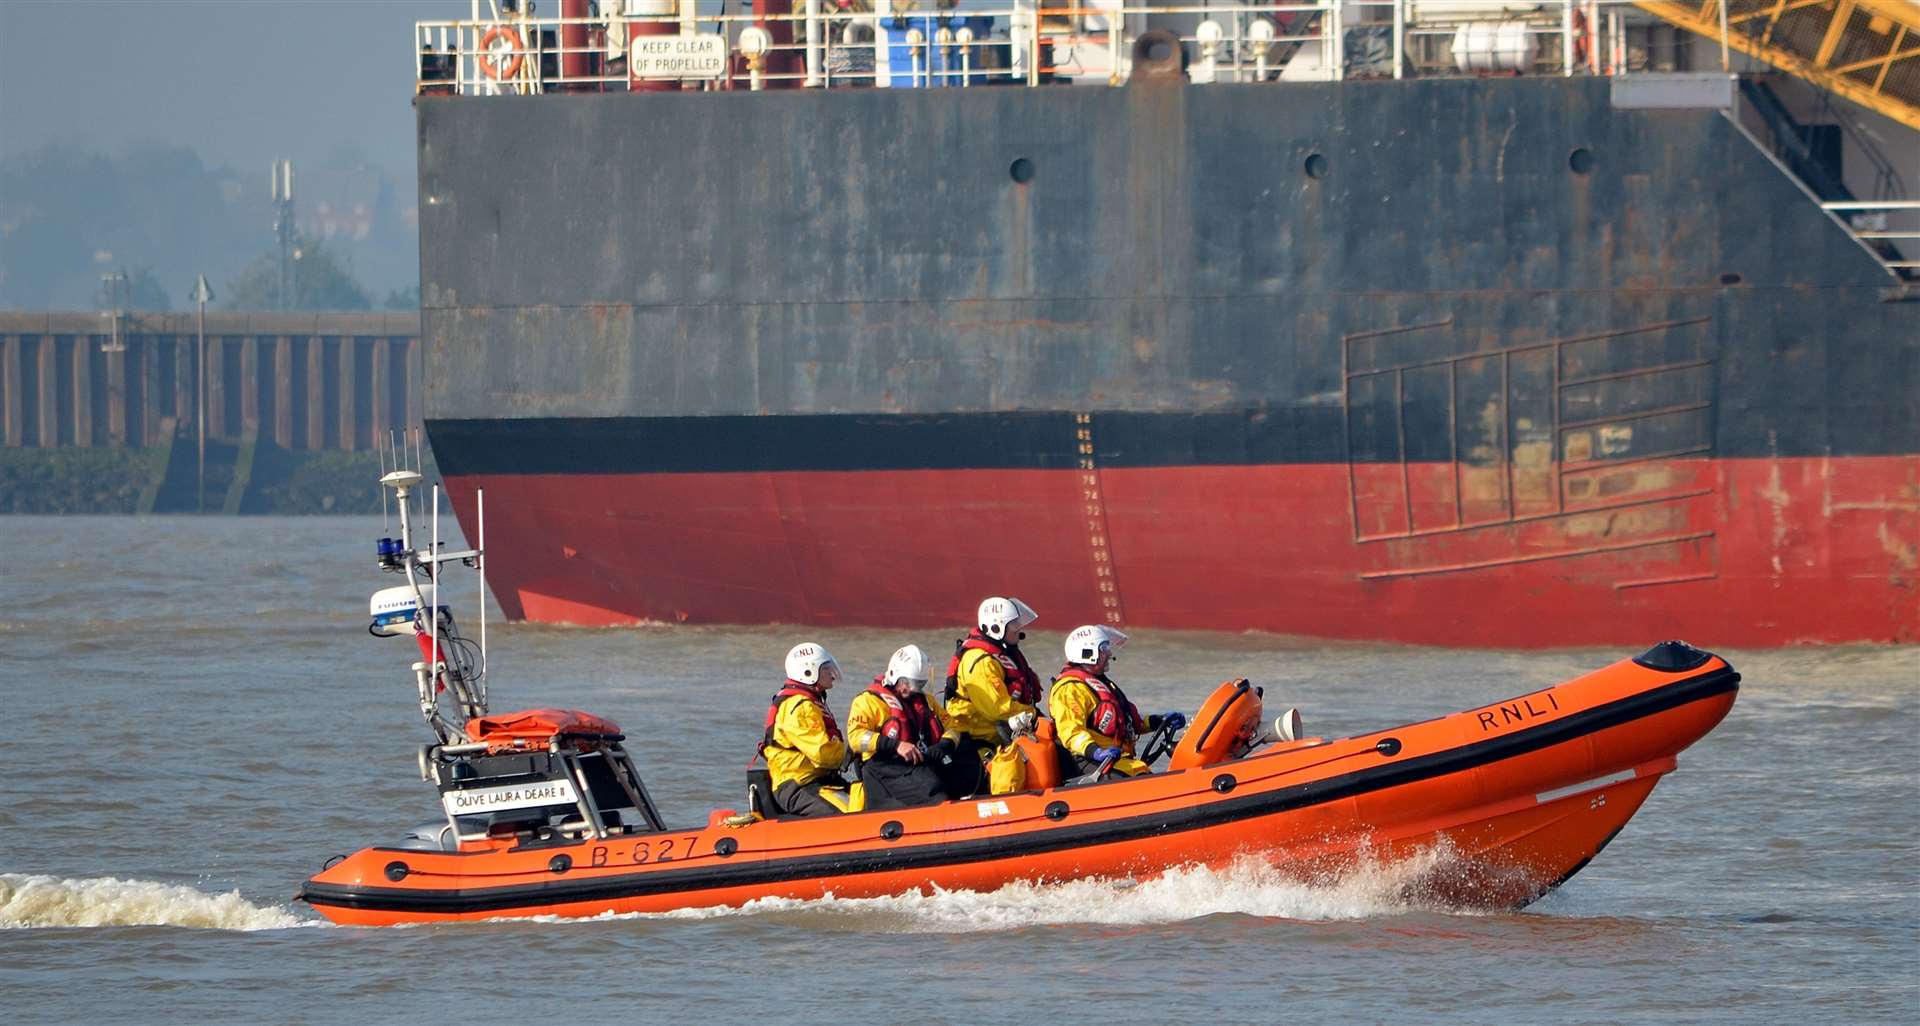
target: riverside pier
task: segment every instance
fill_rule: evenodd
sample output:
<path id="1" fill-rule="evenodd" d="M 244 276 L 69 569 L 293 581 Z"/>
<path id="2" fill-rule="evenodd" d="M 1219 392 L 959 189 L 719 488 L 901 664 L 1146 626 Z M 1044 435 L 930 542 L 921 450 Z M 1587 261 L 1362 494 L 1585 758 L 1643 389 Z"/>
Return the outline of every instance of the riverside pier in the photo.
<path id="1" fill-rule="evenodd" d="M 0 312 L 0 512 L 313 512 L 377 507 L 378 495 L 359 484 L 363 465 L 378 465 L 377 450 L 421 421 L 419 319 L 415 312 L 209 313 L 205 317 L 203 394 L 198 320 L 192 312 L 54 312 Z M 202 502 L 198 455 L 202 402 L 206 443 L 205 498 Z"/>

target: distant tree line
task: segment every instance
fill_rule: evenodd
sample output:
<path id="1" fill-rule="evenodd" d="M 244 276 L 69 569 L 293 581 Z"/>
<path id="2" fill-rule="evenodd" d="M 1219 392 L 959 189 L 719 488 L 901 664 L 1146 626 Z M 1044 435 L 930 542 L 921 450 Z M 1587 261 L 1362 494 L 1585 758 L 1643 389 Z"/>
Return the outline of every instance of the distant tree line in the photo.
<path id="1" fill-rule="evenodd" d="M 366 291 L 319 240 L 296 236 L 292 260 L 292 298 L 284 306 L 292 309 L 363 310 L 372 306 Z M 230 283 L 220 299 L 226 308 L 250 310 L 281 308 L 279 256 L 276 251 L 260 255 L 246 265 Z"/>
<path id="2" fill-rule="evenodd" d="M 114 156 L 61 143 L 0 162 L 0 309 L 87 309 L 117 303 L 128 309 L 170 309 L 188 306 L 194 275 L 205 272 L 214 284 L 217 307 L 228 309 L 281 309 L 279 260 L 264 174 L 246 177 L 226 168 L 207 168 L 192 150 L 167 144 L 138 144 Z M 294 309 L 417 309 L 419 288 L 410 282 L 377 292 L 356 278 L 349 255 L 333 242 L 297 235 L 291 263 L 293 289 L 285 306 Z M 393 230 L 374 242 L 395 251 L 387 263 L 410 262 L 417 246 L 408 230 Z M 125 275 L 122 281 L 108 284 L 110 275 Z"/>

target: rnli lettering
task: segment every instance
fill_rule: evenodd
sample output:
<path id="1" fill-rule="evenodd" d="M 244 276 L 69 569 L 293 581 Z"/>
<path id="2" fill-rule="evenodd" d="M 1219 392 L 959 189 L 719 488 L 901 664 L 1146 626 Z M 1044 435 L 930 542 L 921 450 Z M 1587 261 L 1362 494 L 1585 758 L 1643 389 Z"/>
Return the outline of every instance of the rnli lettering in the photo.
<path id="1" fill-rule="evenodd" d="M 574 804 L 578 801 L 577 794 L 571 782 L 563 778 L 526 784 L 447 792 L 443 796 L 443 805 L 450 816 L 472 815 L 538 806 Z"/>
<path id="2" fill-rule="evenodd" d="M 1483 732 L 1491 731 L 1545 716 L 1559 709 L 1556 697 L 1551 690 L 1476 712 L 1476 718 Z"/>

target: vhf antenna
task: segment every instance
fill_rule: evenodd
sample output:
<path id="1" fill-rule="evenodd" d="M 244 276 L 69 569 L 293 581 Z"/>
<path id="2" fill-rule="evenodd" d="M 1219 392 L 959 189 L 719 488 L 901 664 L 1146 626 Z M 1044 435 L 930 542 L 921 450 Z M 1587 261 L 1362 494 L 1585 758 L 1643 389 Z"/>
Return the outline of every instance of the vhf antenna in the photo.
<path id="1" fill-rule="evenodd" d="M 430 560 L 427 564 L 430 568 L 431 597 L 428 616 L 430 638 L 428 668 L 430 688 L 438 689 L 440 677 L 440 666 L 438 622 L 439 618 L 438 583 L 440 577 L 439 550 L 439 486 L 433 488 L 433 515 L 431 519 L 431 537 Z M 435 690 L 428 690 L 428 696 L 435 697 Z M 456 701 L 461 697 L 456 693 Z"/>
<path id="2" fill-rule="evenodd" d="M 483 707 L 487 705 L 487 639 L 485 548 L 484 489 L 476 489 L 475 497 L 477 528 L 477 541 L 474 565 L 479 577 L 478 611 L 481 658 L 481 668 L 479 678 L 479 697 Z"/>
<path id="3" fill-rule="evenodd" d="M 378 445 L 375 438 L 375 448 L 380 463 L 382 486 L 378 488 L 382 501 L 383 526 L 382 535 L 386 535 L 391 529 L 387 489 L 384 485 L 385 479 L 391 468 L 387 467 L 387 451 Z"/>

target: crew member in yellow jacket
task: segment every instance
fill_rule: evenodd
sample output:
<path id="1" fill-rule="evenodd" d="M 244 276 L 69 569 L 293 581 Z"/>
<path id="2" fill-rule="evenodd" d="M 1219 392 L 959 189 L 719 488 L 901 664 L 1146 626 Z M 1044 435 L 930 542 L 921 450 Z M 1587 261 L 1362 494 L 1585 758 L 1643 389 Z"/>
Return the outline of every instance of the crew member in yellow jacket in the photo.
<path id="1" fill-rule="evenodd" d="M 1145 718 L 1106 673 L 1127 637 L 1121 630 L 1101 625 L 1085 625 L 1071 632 L 1064 645 L 1066 664 L 1051 686 L 1048 703 L 1060 743 L 1072 757 L 1080 774 L 1108 771 L 1130 777 L 1150 772 L 1150 767 L 1135 756 L 1135 740 L 1141 733 L 1160 729 L 1177 730 L 1186 723 L 1184 715 L 1176 712 Z"/>
<path id="2" fill-rule="evenodd" d="M 957 643 L 955 654 L 949 666 L 944 697 L 946 727 L 963 751 L 970 749 L 985 763 L 1014 735 L 1032 727 L 1042 698 L 1042 684 L 1018 646 L 1025 627 L 1037 620 L 1037 613 L 1017 598 L 991 597 L 979 604 L 976 627 Z"/>
<path id="3" fill-rule="evenodd" d="M 931 674 L 927 655 L 916 645 L 909 644 L 894 652 L 884 672 L 854 698 L 848 715 L 847 734 L 849 747 L 859 755 L 866 810 L 913 807 L 971 795 L 978 778 L 978 759 L 970 752 L 957 752 L 954 742 L 945 735 L 938 705 L 924 693 Z"/>
<path id="4" fill-rule="evenodd" d="M 782 813 L 795 816 L 813 816 L 853 811 L 853 802 L 840 771 L 848 753 L 842 735 L 824 696 L 842 675 L 835 659 L 823 646 L 808 641 L 792 648 L 785 659 L 786 682 L 772 700 L 761 746 L 774 785 L 773 802 Z"/>

